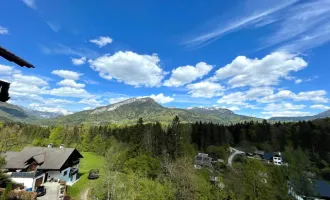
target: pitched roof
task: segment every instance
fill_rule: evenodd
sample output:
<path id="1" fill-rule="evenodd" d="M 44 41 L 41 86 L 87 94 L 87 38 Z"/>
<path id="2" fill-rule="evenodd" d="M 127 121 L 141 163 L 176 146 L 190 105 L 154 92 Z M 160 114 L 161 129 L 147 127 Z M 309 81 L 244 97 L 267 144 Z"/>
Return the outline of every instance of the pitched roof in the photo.
<path id="1" fill-rule="evenodd" d="M 37 147 L 25 147 L 21 152 L 9 153 L 10 156 L 6 158 L 7 164 L 3 167 L 6 168 L 22 169 L 26 166 L 25 162 L 32 157 L 38 162 L 43 163 L 40 165 L 40 169 L 60 169 L 69 157 L 75 150 L 74 148 L 59 148 Z M 80 154 L 81 158 L 83 157 Z"/>

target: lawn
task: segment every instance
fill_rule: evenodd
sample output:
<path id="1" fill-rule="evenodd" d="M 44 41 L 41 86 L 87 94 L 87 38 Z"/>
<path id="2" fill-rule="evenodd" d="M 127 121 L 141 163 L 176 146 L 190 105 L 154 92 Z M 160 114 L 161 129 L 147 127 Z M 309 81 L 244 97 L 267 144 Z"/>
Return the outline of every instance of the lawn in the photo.
<path id="1" fill-rule="evenodd" d="M 80 160 L 79 169 L 80 179 L 72 186 L 68 186 L 67 191 L 68 195 L 72 197 L 73 200 L 77 200 L 80 199 L 80 193 L 85 189 L 89 187 L 93 187 L 102 177 L 104 162 L 104 157 L 96 155 L 95 153 L 89 152 L 82 152 L 82 154 L 84 158 Z M 95 180 L 89 180 L 88 178 L 88 174 L 89 170 L 95 168 L 100 169 L 100 178 Z"/>

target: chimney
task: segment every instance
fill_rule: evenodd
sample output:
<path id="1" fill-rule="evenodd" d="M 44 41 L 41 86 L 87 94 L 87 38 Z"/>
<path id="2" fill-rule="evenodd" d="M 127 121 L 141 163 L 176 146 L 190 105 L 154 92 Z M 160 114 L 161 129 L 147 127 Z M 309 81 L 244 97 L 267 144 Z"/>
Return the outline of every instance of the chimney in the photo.
<path id="1" fill-rule="evenodd" d="M 52 146 L 52 143 L 49 143 L 48 146 L 48 148 L 52 148 L 53 144 Z"/>
<path id="2" fill-rule="evenodd" d="M 64 148 L 64 144 L 61 144 L 60 147 L 60 149 L 63 149 Z"/>

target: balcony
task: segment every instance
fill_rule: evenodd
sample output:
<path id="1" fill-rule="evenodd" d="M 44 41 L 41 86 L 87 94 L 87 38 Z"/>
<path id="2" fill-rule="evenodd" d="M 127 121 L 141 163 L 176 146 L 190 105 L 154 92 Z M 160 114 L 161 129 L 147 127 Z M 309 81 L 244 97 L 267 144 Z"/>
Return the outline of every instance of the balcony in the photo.
<path id="1" fill-rule="evenodd" d="M 78 173 L 78 168 L 71 168 L 70 171 L 69 177 L 70 175 L 70 177 L 77 173 Z"/>

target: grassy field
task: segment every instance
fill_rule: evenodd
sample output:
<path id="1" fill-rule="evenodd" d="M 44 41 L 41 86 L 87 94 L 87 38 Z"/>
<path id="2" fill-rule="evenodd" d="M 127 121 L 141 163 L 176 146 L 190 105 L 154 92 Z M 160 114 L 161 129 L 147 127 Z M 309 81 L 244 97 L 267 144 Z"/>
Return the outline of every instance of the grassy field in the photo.
<path id="1" fill-rule="evenodd" d="M 80 160 L 79 169 L 80 179 L 72 186 L 68 186 L 67 191 L 68 195 L 72 197 L 72 199 L 76 200 L 80 200 L 80 195 L 82 191 L 89 187 L 93 187 L 96 183 L 102 179 L 103 170 L 104 162 L 104 157 L 96 155 L 95 153 L 87 152 L 82 152 L 82 154 L 84 158 Z M 95 168 L 100 169 L 100 178 L 95 180 L 89 180 L 88 177 L 88 173 L 90 169 L 94 169 Z"/>

